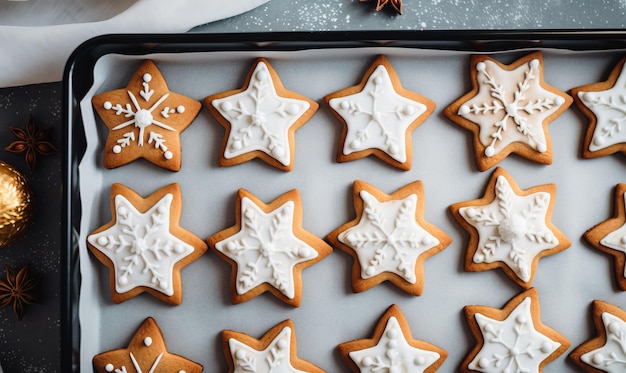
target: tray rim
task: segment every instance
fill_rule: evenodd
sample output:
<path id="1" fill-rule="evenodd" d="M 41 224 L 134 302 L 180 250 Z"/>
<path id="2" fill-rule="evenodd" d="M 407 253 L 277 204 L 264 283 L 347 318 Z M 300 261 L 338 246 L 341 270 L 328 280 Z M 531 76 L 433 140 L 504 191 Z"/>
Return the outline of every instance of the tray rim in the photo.
<path id="1" fill-rule="evenodd" d="M 78 271 L 78 233 L 80 221 L 80 198 L 78 188 L 78 165 L 83 153 L 82 122 L 78 103 L 91 85 L 94 77 L 90 73 L 98 60 L 108 54 L 139 55 L 158 53 L 173 53 L 232 51 L 294 51 L 308 49 L 383 47 L 395 47 L 459 51 L 487 54 L 525 48 L 549 48 L 578 51 L 597 51 L 626 50 L 626 30 L 617 29 L 561 30 L 447 30 L 339 31 L 236 33 L 212 34 L 200 33 L 144 34 L 110 34 L 94 37 L 79 45 L 69 57 L 64 70 L 62 85 L 62 112 L 63 148 L 62 181 L 63 185 L 62 202 L 61 241 L 61 372 L 75 372 L 79 370 L 78 362 L 80 331 L 77 303 L 80 285 L 80 275 Z"/>

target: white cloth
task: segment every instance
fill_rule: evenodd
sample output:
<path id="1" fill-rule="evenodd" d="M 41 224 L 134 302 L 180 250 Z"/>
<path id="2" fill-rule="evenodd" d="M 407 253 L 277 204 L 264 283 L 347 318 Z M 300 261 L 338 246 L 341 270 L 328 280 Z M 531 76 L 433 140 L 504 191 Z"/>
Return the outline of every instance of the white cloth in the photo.
<path id="1" fill-rule="evenodd" d="M 66 61 L 76 47 L 86 40 L 99 35 L 114 33 L 162 33 L 185 32 L 196 26 L 240 14 L 264 3 L 269 0 L 233 0 L 229 1 L 207 0 L 137 0 L 127 8 L 107 19 L 91 22 L 59 23 L 42 26 L 30 26 L 26 19 L 20 26 L 0 25 L 0 87 L 8 87 L 29 84 L 61 81 Z M 36 11 L 36 1 L 25 1 L 21 5 L 33 4 L 32 12 Z M 71 19 L 80 18 L 80 12 L 74 12 Z M 68 6 L 61 1 L 58 6 Z"/>

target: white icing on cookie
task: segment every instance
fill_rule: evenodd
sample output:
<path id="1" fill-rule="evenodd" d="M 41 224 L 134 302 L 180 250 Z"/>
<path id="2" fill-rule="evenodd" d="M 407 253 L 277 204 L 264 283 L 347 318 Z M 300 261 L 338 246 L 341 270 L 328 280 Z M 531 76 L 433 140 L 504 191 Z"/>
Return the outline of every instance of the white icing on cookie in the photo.
<path id="1" fill-rule="evenodd" d="M 113 262 L 115 277 L 115 290 L 119 293 L 124 293 L 140 286 L 151 288 L 170 296 L 174 294 L 173 281 L 173 270 L 176 263 L 193 252 L 193 247 L 170 233 L 170 211 L 173 198 L 172 194 L 167 194 L 163 197 L 145 213 L 141 213 L 121 194 L 115 196 L 114 202 L 116 219 L 113 226 L 101 232 L 88 236 L 88 241 L 91 245 L 104 254 Z"/>
<path id="2" fill-rule="evenodd" d="M 601 317 L 606 333 L 606 343 L 601 347 L 582 355 L 581 360 L 595 368 L 611 373 L 617 373 L 626 371 L 626 322 L 612 314 L 607 312 L 603 312 Z"/>
<path id="3" fill-rule="evenodd" d="M 236 288 L 237 294 L 241 295 L 263 283 L 268 283 L 277 289 L 290 299 L 295 298 L 294 267 L 298 264 L 315 258 L 320 254 L 305 242 L 296 237 L 293 231 L 293 225 L 295 205 L 293 201 L 289 201 L 267 214 L 263 211 L 248 198 L 241 198 L 241 228 L 239 232 L 215 244 L 216 249 L 237 263 L 237 275 Z"/>
<path id="4" fill-rule="evenodd" d="M 626 143 L 626 66 L 625 64 L 613 87 L 604 91 L 590 92 L 578 92 L 578 96 L 582 103 L 593 112 L 597 121 L 593 136 L 589 146 L 589 151 L 596 151 L 620 143 Z"/>
<path id="5" fill-rule="evenodd" d="M 539 60 L 533 59 L 529 63 L 522 65 L 511 71 L 504 70 L 491 60 L 484 60 L 476 64 L 478 88 L 478 93 L 459 108 L 457 114 L 480 126 L 479 141 L 485 148 L 484 156 L 491 157 L 500 152 L 507 146 L 515 142 L 525 143 L 538 152 L 543 153 L 548 150 L 547 140 L 544 132 L 543 123 L 546 119 L 557 111 L 565 102 L 564 98 L 541 87 L 540 82 L 542 67 Z"/>
<path id="6" fill-rule="evenodd" d="M 514 372 L 539 372 L 539 368 L 542 362 L 560 347 L 560 343 L 549 338 L 535 329 L 531 312 L 531 298 L 527 297 L 502 321 L 495 320 L 478 313 L 474 315 L 483 337 L 483 345 L 473 360 L 469 363 L 468 368 L 479 372 L 491 373 Z"/>
<path id="7" fill-rule="evenodd" d="M 603 238 L 600 240 L 600 244 L 612 249 L 626 253 L 626 223 L 617 229 L 609 233 Z M 624 193 L 624 202 L 626 208 L 626 193 Z M 626 277 L 626 268 L 624 274 L 624 277 Z"/>
<path id="8" fill-rule="evenodd" d="M 271 75 L 265 62 L 259 62 L 255 68 L 250 79 L 249 86 L 242 92 L 224 98 L 212 100 L 213 107 L 219 111 L 222 116 L 230 122 L 231 128 L 223 156 L 229 159 L 254 151 L 262 151 L 286 166 L 290 164 L 292 150 L 290 146 L 288 134 L 289 130 L 310 107 L 308 101 L 291 98 L 282 97 L 278 95 Z"/>
<path id="9" fill-rule="evenodd" d="M 532 263 L 535 257 L 541 252 L 558 246 L 559 242 L 555 235 L 546 224 L 551 195 L 546 192 L 538 192 L 523 196 L 516 195 L 505 176 L 498 176 L 495 185 L 495 199 L 487 205 L 481 206 L 469 206 L 459 209 L 460 216 L 477 230 L 479 238 L 477 250 L 473 258 L 474 263 L 483 263 L 504 262 L 523 282 L 528 282 L 532 276 Z"/>
<path id="10" fill-rule="evenodd" d="M 385 65 L 379 65 L 370 76 L 360 92 L 351 95 L 329 99 L 329 104 L 344 120 L 348 128 L 342 151 L 344 155 L 368 149 L 378 149 L 384 152 L 397 161 L 403 163 L 407 161 L 406 132 L 410 125 L 428 109 L 425 104 L 407 98 L 397 93 Z"/>
<path id="11" fill-rule="evenodd" d="M 440 243 L 438 239 L 423 228 L 415 221 L 418 195 L 412 194 L 402 199 L 380 202 L 372 195 L 363 189 L 359 194 L 364 204 L 362 216 L 358 224 L 338 234 L 338 240 L 353 249 L 357 254 L 361 269 L 361 277 L 365 279 L 370 278 L 385 272 L 391 272 L 397 274 L 410 283 L 416 283 L 415 265 L 419 256 Z"/>
<path id="12" fill-rule="evenodd" d="M 137 146 L 144 146 L 144 142 L 146 142 L 163 153 L 164 158 L 168 160 L 173 159 L 173 153 L 168 148 L 163 137 L 162 131 L 171 131 L 176 132 L 176 130 L 162 121 L 168 119 L 171 115 L 182 114 L 185 110 L 185 106 L 180 105 L 175 108 L 171 108 L 167 105 L 167 101 L 170 94 L 166 92 L 161 95 L 158 100 L 148 106 L 148 103 L 155 91 L 149 87 L 153 77 L 147 73 L 142 76 L 142 90 L 135 92 L 127 91 L 128 95 L 128 101 L 120 103 L 113 103 L 109 101 L 104 102 L 103 107 L 106 110 L 112 111 L 118 116 L 123 116 L 129 119 L 124 122 L 112 128 L 112 132 L 118 134 L 116 142 L 112 149 L 113 153 L 118 154 L 122 153 L 123 149 L 134 144 L 136 141 Z M 140 129 L 137 136 L 134 129 L 127 129 L 131 126 Z"/>
<path id="13" fill-rule="evenodd" d="M 350 358 L 356 363 L 362 373 L 377 372 L 403 373 L 404 372 L 419 373 L 423 372 L 440 358 L 440 354 L 436 352 L 415 348 L 408 343 L 396 318 L 391 316 L 388 320 L 380 339 L 376 345 L 366 349 L 349 352 Z"/>
<path id="14" fill-rule="evenodd" d="M 280 332 L 264 350 L 258 351 L 251 347 L 233 338 L 228 340 L 230 350 L 234 366 L 234 373 L 244 373 L 248 372 L 263 373 L 272 373 L 276 372 L 287 373 L 306 373 L 293 367 L 290 360 L 290 355 L 292 331 L 290 327 L 285 327 Z"/>

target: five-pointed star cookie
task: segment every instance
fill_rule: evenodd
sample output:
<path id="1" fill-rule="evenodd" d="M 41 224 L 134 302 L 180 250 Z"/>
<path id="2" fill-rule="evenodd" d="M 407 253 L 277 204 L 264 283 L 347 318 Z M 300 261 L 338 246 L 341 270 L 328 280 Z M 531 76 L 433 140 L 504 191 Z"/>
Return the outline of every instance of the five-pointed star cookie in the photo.
<path id="1" fill-rule="evenodd" d="M 163 335 L 159 327 L 153 318 L 149 317 L 144 321 L 131 340 L 127 348 L 118 349 L 101 353 L 93 357 L 93 367 L 96 372 L 101 373 L 150 373 L 162 372 L 197 373 L 202 372 L 203 366 L 182 356 L 170 353 L 167 349 Z"/>
<path id="2" fill-rule="evenodd" d="M 114 303 L 120 303 L 145 291 L 159 299 L 176 306 L 182 302 L 182 287 L 180 270 L 201 256 L 209 248 L 202 240 L 179 226 L 182 207 L 182 198 L 179 184 L 171 184 L 158 190 L 145 199 L 130 189 L 120 184 L 112 184 L 110 198 L 112 217 L 110 222 L 92 232 L 87 238 L 87 244 L 93 255 L 110 269 L 110 291 Z"/>
<path id="3" fill-rule="evenodd" d="M 590 84 L 571 89 L 571 92 L 575 103 L 588 118 L 589 122 L 584 138 L 582 154 L 584 158 L 594 158 L 620 152 L 626 156 L 626 131 L 624 127 L 626 123 L 626 56 L 618 62 L 606 81 Z"/>
<path id="4" fill-rule="evenodd" d="M 471 58 L 471 78 L 474 89 L 454 102 L 444 110 L 444 114 L 455 123 L 473 133 L 473 143 L 476 161 L 480 171 L 485 171 L 498 163 L 510 154 L 515 153 L 527 159 L 544 164 L 552 164 L 552 148 L 547 125 L 564 112 L 572 103 L 571 97 L 544 82 L 543 73 L 543 57 L 539 51 L 528 55 L 509 65 L 505 65 L 487 56 L 478 55 Z"/>
<path id="5" fill-rule="evenodd" d="M 423 265 L 426 259 L 441 251 L 451 243 L 451 238 L 439 229 L 424 220 L 424 195 L 422 183 L 418 181 L 409 184 L 389 195 L 364 182 L 356 180 L 353 189 L 353 200 L 357 217 L 333 231 L 327 237 L 332 244 L 353 257 L 352 278 L 352 285 L 354 293 L 364 291 L 385 281 L 389 281 L 407 293 L 419 296 L 423 289 Z"/>
<path id="6" fill-rule="evenodd" d="M 222 342 L 229 367 L 228 373 L 252 372 L 267 373 L 277 371 L 288 373 L 325 373 L 322 369 L 311 363 L 297 357 L 296 348 L 296 339 L 294 326 L 292 320 L 285 320 L 271 329 L 260 339 L 253 338 L 246 334 L 230 330 L 222 330 Z"/>
<path id="7" fill-rule="evenodd" d="M 554 330 L 541 323 L 540 316 L 539 298 L 536 289 L 532 288 L 512 298 L 502 310 L 485 306 L 465 306 L 464 311 L 468 325 L 476 341 L 475 345 L 460 367 L 460 371 L 466 373 L 472 372 L 497 373 L 506 371 L 515 372 L 541 372 L 543 367 L 564 353 L 570 347 L 570 342 L 563 336 Z"/>
<path id="8" fill-rule="evenodd" d="M 597 225 L 585 232 L 584 238 L 597 249 L 613 256 L 616 279 L 618 288 L 623 291 L 626 291 L 626 184 L 617 184 L 615 191 L 615 212 L 613 217 Z"/>
<path id="9" fill-rule="evenodd" d="M 260 58 L 249 73 L 243 88 L 219 93 L 206 97 L 204 101 L 210 112 L 226 130 L 222 143 L 219 163 L 222 167 L 240 164 L 255 158 L 259 158 L 269 164 L 281 170 L 290 171 L 293 167 L 294 158 L 295 132 L 311 118 L 319 106 L 316 102 L 297 93 L 284 88 L 278 75 L 267 60 Z"/>
<path id="10" fill-rule="evenodd" d="M 435 372 L 443 363 L 447 356 L 447 351 L 423 341 L 412 339 L 410 327 L 398 306 L 392 305 L 384 314 L 379 321 L 371 339 L 361 339 L 343 343 L 338 346 L 340 355 L 353 372 L 396 372 L 429 373 Z"/>
<path id="11" fill-rule="evenodd" d="M 324 99 L 333 113 L 344 124 L 337 156 L 337 162 L 345 162 L 363 158 L 370 155 L 374 155 L 389 164 L 403 170 L 410 170 L 412 163 L 412 132 L 434 111 L 435 105 L 432 101 L 416 93 L 403 88 L 398 77 L 390 63 L 384 56 L 379 56 L 366 72 L 360 84 L 327 95 Z"/>
<path id="12" fill-rule="evenodd" d="M 531 286 L 539 258 L 565 250 L 571 243 L 550 221 L 556 195 L 556 186 L 552 183 L 521 190 L 510 175 L 502 168 L 498 167 L 492 175 L 486 188 L 484 196 L 480 199 L 456 203 L 450 206 L 453 216 L 470 235 L 465 262 L 465 270 L 475 272 L 501 267 L 507 275 L 520 286 L 527 289 Z"/>
<path id="13" fill-rule="evenodd" d="M 303 269 L 320 261 L 333 250 L 324 241 L 302 228 L 302 210 L 300 196 L 297 190 L 289 191 L 267 205 L 247 191 L 240 188 L 237 195 L 236 210 L 236 225 L 212 235 L 206 240 L 219 256 L 231 264 L 233 268 L 231 276 L 232 302 L 235 304 L 244 302 L 266 291 L 270 292 L 284 302 L 292 306 L 299 306 L 302 296 L 302 284 L 301 273 Z"/>
<path id="14" fill-rule="evenodd" d="M 143 158 L 158 166 L 171 171 L 179 171 L 181 167 L 181 150 L 180 135 L 193 121 L 201 109 L 201 103 L 188 97 L 170 91 L 162 74 L 152 61 L 144 61 L 131 78 L 126 88 L 105 92 L 92 97 L 92 104 L 109 131 L 104 148 L 104 168 L 115 168 L 129 163 L 139 158 Z"/>
<path id="15" fill-rule="evenodd" d="M 597 333 L 595 337 L 585 342 L 573 350 L 569 356 L 576 364 L 586 371 L 593 372 L 603 372 L 616 373 L 623 372 L 626 368 L 626 312 L 615 306 L 605 302 L 595 300 L 592 304 L 592 312 L 593 320 Z"/>

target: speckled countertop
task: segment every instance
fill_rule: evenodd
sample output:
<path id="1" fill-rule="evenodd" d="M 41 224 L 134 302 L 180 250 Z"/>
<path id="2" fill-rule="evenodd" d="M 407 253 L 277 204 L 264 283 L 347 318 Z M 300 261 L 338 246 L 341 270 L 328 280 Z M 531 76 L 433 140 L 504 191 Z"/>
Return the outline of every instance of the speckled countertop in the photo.
<path id="1" fill-rule="evenodd" d="M 60 149 L 56 154 L 38 158 L 38 163 L 33 173 L 29 171 L 23 158 L 1 150 L 0 159 L 14 166 L 28 177 L 36 198 L 37 220 L 25 239 L 0 251 L 0 278 L 5 276 L 4 265 L 17 269 L 29 262 L 34 274 L 44 276 L 38 292 L 44 304 L 29 306 L 23 320 L 18 322 L 10 308 L 0 309 L 0 364 L 5 372 L 54 372 L 60 370 L 60 267 L 61 169 L 62 156 L 61 141 L 61 115 L 62 83 L 58 83 L 0 89 L 0 148 L 4 149 L 15 139 L 9 127 L 25 127 L 31 113 L 40 128 L 54 127 L 49 139 Z M 537 1 L 509 0 L 403 0 L 403 15 L 397 15 L 389 5 L 379 13 L 374 11 L 374 2 L 364 3 L 357 0 L 273 0 L 247 13 L 228 19 L 197 27 L 190 31 L 200 33 L 357 30 L 400 30 L 545 29 L 621 29 L 626 27 L 626 0 L 597 0 L 593 1 L 557 0 Z"/>

